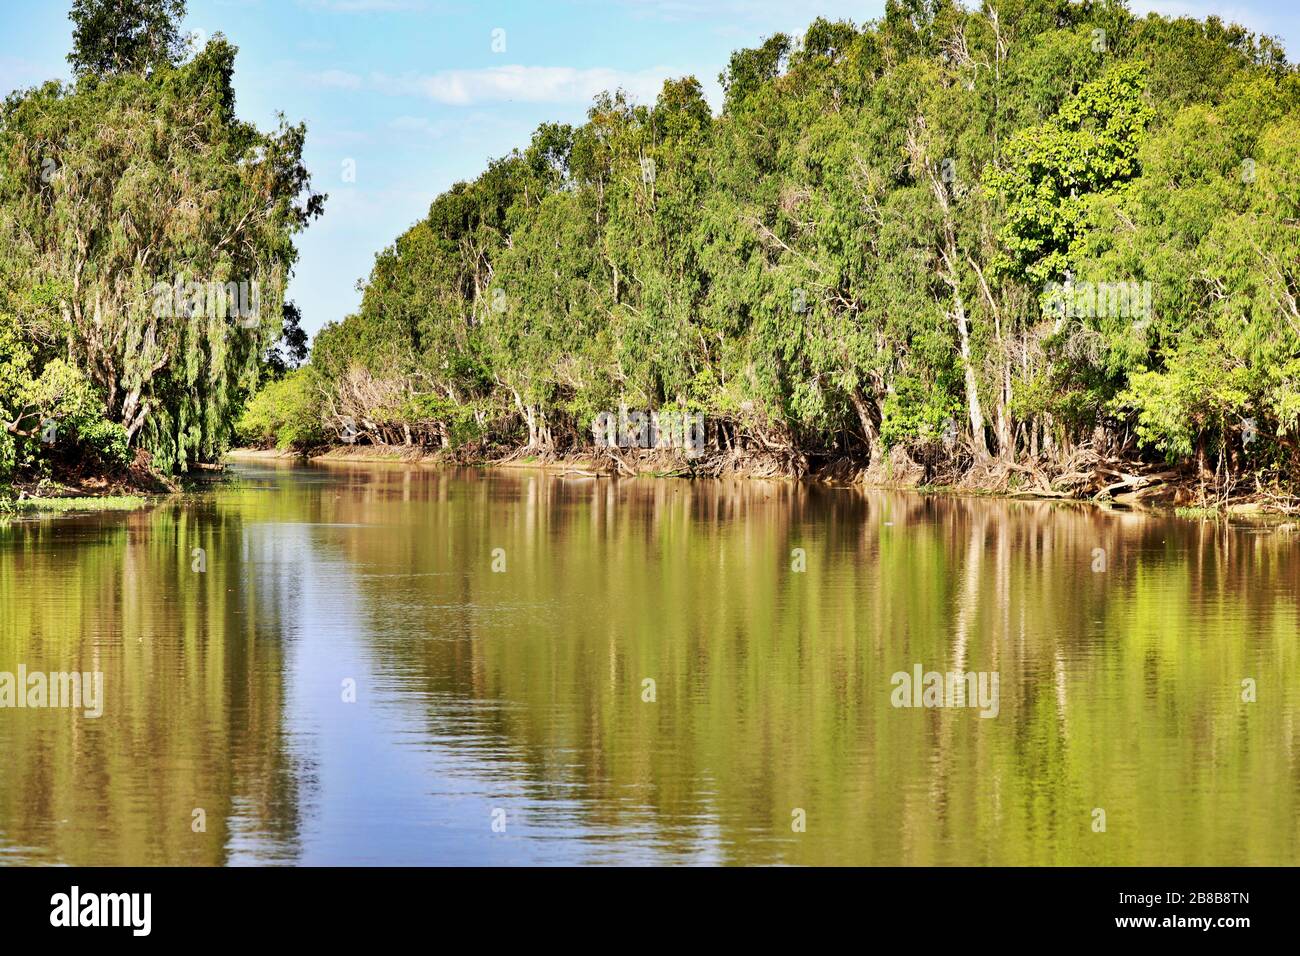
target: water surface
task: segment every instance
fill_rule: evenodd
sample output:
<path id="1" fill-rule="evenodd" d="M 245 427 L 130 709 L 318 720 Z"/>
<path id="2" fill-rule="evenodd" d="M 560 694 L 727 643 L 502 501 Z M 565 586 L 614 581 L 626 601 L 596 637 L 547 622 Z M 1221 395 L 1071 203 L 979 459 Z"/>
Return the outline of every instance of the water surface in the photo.
<path id="1" fill-rule="evenodd" d="M 1296 864 L 1300 777 L 1295 735 L 1300 683 L 1300 534 L 1040 503 L 933 497 L 753 481 L 569 480 L 527 471 L 449 471 L 418 467 L 241 465 L 214 491 L 143 511 L 17 521 L 0 528 L 0 671 L 102 671 L 105 713 L 97 720 L 63 709 L 0 709 L 0 862 L 91 864 L 473 864 L 590 863 L 867 864 Z M 967 707 L 895 708 L 891 675 L 923 669 L 998 674 L 998 716 Z"/>

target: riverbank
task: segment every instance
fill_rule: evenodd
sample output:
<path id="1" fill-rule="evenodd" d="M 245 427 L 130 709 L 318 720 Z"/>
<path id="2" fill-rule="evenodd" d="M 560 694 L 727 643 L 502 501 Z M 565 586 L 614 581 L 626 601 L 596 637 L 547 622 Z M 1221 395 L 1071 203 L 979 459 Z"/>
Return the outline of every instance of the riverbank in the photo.
<path id="1" fill-rule="evenodd" d="M 117 511 L 134 510 L 145 506 L 152 500 L 179 493 L 182 489 L 178 481 L 162 475 L 152 468 L 148 456 L 141 453 L 127 466 L 102 475 L 84 461 L 58 462 L 49 474 L 38 478 L 21 479 L 0 487 L 0 516 L 97 511 Z"/>
<path id="2" fill-rule="evenodd" d="M 0 500 L 0 518 L 10 515 L 60 514 L 74 512 L 124 511 L 136 510 L 145 507 L 149 500 L 136 496 L 70 497 L 28 497 L 16 499 Z"/>
<path id="3" fill-rule="evenodd" d="M 559 453 L 522 449 L 503 455 L 470 456 L 439 450 L 431 451 L 415 446 L 338 445 L 302 453 L 277 449 L 232 449 L 224 457 L 236 461 L 278 461 L 291 460 L 342 463 L 396 463 L 436 466 L 456 465 L 474 467 L 541 469 L 549 472 L 596 478 L 608 477 L 757 478 L 788 480 L 806 479 L 829 483 L 852 484 L 852 469 L 796 467 L 786 456 L 749 452 L 726 455 L 709 454 L 688 458 L 673 450 L 636 449 L 630 450 L 593 449 L 589 452 Z"/>
<path id="4" fill-rule="evenodd" d="M 1280 492 L 1240 494 L 1215 492 L 1203 476 L 1166 466 L 1105 460 L 1083 450 L 1053 468 L 994 460 L 960 470 L 917 462 L 899 448 L 868 466 L 845 459 L 812 461 L 786 449 L 707 453 L 691 459 L 669 449 L 600 449 L 564 454 L 525 449 L 498 456 L 469 456 L 411 446 L 337 445 L 304 454 L 277 449 L 234 449 L 225 456 L 232 460 L 306 460 L 330 463 L 397 463 L 435 466 L 458 465 L 475 467 L 539 469 L 561 475 L 591 478 L 633 477 L 740 478 L 818 482 L 832 485 L 1017 499 L 1073 501 L 1130 509 L 1169 511 L 1188 518 L 1261 515 L 1292 516 L 1300 515 L 1300 498 Z"/>
<path id="5" fill-rule="evenodd" d="M 150 501 L 178 491 L 178 486 L 156 476 L 147 481 L 134 479 L 128 475 L 111 478 L 95 477 L 70 482 L 45 479 L 38 482 L 19 482 L 0 488 L 0 518 L 46 514 L 63 514 L 75 512 L 128 511 L 145 507 Z"/>
<path id="6" fill-rule="evenodd" d="M 1085 470 L 1077 460 L 1066 470 L 1045 471 L 1025 464 L 994 461 L 960 471 L 916 462 L 900 449 L 866 467 L 850 460 L 810 461 L 785 449 L 714 452 L 688 458 L 671 449 L 596 449 L 562 454 L 522 448 L 503 455 L 472 455 L 408 446 L 334 445 L 302 453 L 294 450 L 234 448 L 223 457 L 231 461 L 309 461 L 330 464 L 392 464 L 540 470 L 570 479 L 651 478 L 733 478 L 812 482 L 832 486 L 1022 500 L 1053 500 L 1122 509 L 1172 513 L 1188 519 L 1297 517 L 1300 513 L 1300 499 L 1285 494 L 1213 495 L 1188 472 L 1134 464 L 1093 462 Z M 181 485 L 145 469 L 135 468 L 113 477 L 81 476 L 71 482 L 17 483 L 0 496 L 0 515 L 135 510 L 161 495 L 180 493 Z M 222 465 L 202 465 L 203 471 L 219 471 Z"/>

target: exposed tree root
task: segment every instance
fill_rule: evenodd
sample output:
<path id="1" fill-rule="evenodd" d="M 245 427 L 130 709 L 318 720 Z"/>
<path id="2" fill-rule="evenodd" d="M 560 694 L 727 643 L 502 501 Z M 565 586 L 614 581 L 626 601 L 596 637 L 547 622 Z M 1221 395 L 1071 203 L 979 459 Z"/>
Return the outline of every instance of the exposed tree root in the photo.
<path id="1" fill-rule="evenodd" d="M 1099 452 L 1090 445 L 1080 445 L 1054 457 L 1022 458 L 1013 461 L 995 457 L 978 460 L 965 448 L 922 451 L 915 457 L 902 447 L 878 453 L 870 464 L 848 456 L 813 458 L 779 442 L 765 441 L 688 455 L 677 449 L 588 448 L 562 452 L 550 447 L 473 448 L 428 450 L 413 446 L 379 446 L 388 458 L 447 464 L 545 468 L 562 476 L 589 479 L 639 477 L 801 479 L 838 484 L 904 488 L 942 488 L 1021 499 L 1089 501 L 1124 507 L 1187 507 L 1219 512 L 1300 514 L 1300 496 L 1261 487 L 1248 491 L 1244 481 L 1217 482 L 1189 467 L 1175 468 Z M 333 458 L 365 458 L 367 446 L 345 446 L 327 455 Z"/>

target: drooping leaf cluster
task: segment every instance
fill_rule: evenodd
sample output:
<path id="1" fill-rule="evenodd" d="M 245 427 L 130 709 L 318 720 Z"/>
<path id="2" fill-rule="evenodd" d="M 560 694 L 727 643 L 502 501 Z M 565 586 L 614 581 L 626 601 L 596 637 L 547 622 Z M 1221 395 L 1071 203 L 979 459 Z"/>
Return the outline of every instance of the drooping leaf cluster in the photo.
<path id="1" fill-rule="evenodd" d="M 6 373 L 0 392 L 0 471 L 35 464 L 56 446 L 98 441 L 118 464 L 142 448 L 161 472 L 183 470 L 196 461 L 211 461 L 227 446 L 244 399 L 264 380 L 303 360 L 306 346 L 295 308 L 284 303 L 284 287 L 296 257 L 293 236 L 321 211 L 323 197 L 312 194 L 302 158 L 305 129 L 285 123 L 266 133 L 235 117 L 232 79 L 236 49 L 218 35 L 186 63 L 175 42 L 181 2 L 87 3 L 74 4 L 76 84 L 52 83 L 10 95 L 0 110 L 0 366 Z M 91 411 L 77 395 L 93 395 L 94 421 L 78 425 Z"/>

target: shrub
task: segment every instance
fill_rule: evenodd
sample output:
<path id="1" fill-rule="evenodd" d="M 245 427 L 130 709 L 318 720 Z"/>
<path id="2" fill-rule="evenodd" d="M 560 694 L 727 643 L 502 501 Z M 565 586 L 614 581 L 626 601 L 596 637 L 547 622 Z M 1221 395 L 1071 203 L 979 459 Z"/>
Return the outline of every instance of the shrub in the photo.
<path id="1" fill-rule="evenodd" d="M 130 463 L 131 457 L 127 429 L 122 425 L 97 416 L 80 420 L 74 423 L 78 440 L 85 449 L 97 456 L 104 465 L 110 468 L 124 467 Z"/>
<path id="2" fill-rule="evenodd" d="M 309 367 L 288 372 L 282 379 L 268 383 L 249 400 L 236 426 L 236 436 L 241 443 L 261 447 L 274 446 L 283 449 L 304 449 L 324 441 L 320 392 L 315 372 Z"/>

